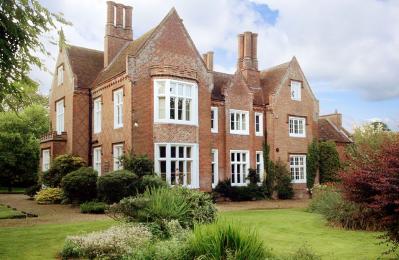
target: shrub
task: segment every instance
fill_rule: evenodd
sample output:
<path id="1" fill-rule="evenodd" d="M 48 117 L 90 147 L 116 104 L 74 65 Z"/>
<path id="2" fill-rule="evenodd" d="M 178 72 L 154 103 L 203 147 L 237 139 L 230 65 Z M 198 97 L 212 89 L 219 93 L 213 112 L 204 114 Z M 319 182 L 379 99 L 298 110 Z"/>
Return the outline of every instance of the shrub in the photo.
<path id="1" fill-rule="evenodd" d="M 328 141 L 324 142 L 321 142 L 319 146 L 320 160 L 319 164 L 320 178 L 320 183 L 334 182 L 338 180 L 338 175 L 340 168 L 340 164 L 339 155 L 336 149 L 336 144 L 332 141 Z"/>
<path id="2" fill-rule="evenodd" d="M 295 253 L 286 258 L 287 260 L 319 260 L 323 259 L 318 255 L 313 252 L 309 247 L 305 246 L 300 248 L 295 252 Z"/>
<path id="3" fill-rule="evenodd" d="M 40 191 L 40 190 L 42 186 L 41 184 L 36 184 L 27 188 L 26 189 L 24 193 L 26 195 L 32 198 L 35 196 L 38 191 Z"/>
<path id="4" fill-rule="evenodd" d="M 60 203 L 63 198 L 63 193 L 62 189 L 58 188 L 46 188 L 41 190 L 36 194 L 35 199 L 39 204 L 54 203 Z"/>
<path id="5" fill-rule="evenodd" d="M 188 240 L 186 253 L 188 259 L 265 259 L 271 254 L 266 251 L 261 240 L 256 232 L 240 225 L 220 221 L 216 223 L 207 225 L 200 225 L 195 227 L 192 235 Z"/>
<path id="6" fill-rule="evenodd" d="M 112 203 L 119 202 L 122 198 L 134 195 L 137 193 L 137 189 L 135 188 L 137 177 L 135 174 L 126 170 L 118 170 L 99 177 L 97 184 L 98 195 L 100 199 L 105 202 L 110 204 Z"/>
<path id="7" fill-rule="evenodd" d="M 226 198 L 228 198 L 233 201 L 246 201 L 253 200 L 262 199 L 266 198 L 266 189 L 264 185 L 260 186 L 256 184 L 248 184 L 247 186 L 243 186 L 237 187 L 231 186 L 231 181 L 229 180 L 224 180 L 226 181 L 219 182 L 217 186 L 215 187 L 214 191 L 222 196 Z"/>
<path id="8" fill-rule="evenodd" d="M 192 190 L 184 188 L 179 188 L 178 190 L 187 201 L 191 210 L 190 211 L 190 216 L 194 223 L 198 223 L 202 224 L 207 223 L 213 223 L 216 218 L 217 210 L 214 204 L 210 195 L 206 193 L 200 191 Z"/>
<path id="9" fill-rule="evenodd" d="M 319 168 L 319 144 L 317 140 L 318 139 L 314 139 L 310 145 L 308 147 L 308 151 L 306 159 L 306 176 L 307 182 L 306 182 L 308 190 L 311 191 L 312 187 L 313 188 L 317 172 Z"/>
<path id="10" fill-rule="evenodd" d="M 269 156 L 270 150 L 270 146 L 264 143 L 263 146 L 263 152 L 264 162 L 266 173 L 266 177 L 264 181 L 264 185 L 266 189 L 266 194 L 270 199 L 273 195 L 275 184 L 275 180 L 276 176 L 275 171 L 275 165 L 273 161 L 271 161 Z"/>
<path id="11" fill-rule="evenodd" d="M 85 258 L 92 259 L 96 258 L 119 259 L 124 255 L 132 252 L 148 244 L 151 240 L 152 236 L 148 229 L 141 225 L 121 225 L 112 227 L 104 231 L 93 232 L 82 236 L 71 236 L 67 237 L 61 255 L 64 258 Z"/>
<path id="12" fill-rule="evenodd" d="M 147 175 L 138 180 L 136 190 L 137 188 L 138 193 L 143 193 L 145 190 L 155 188 L 167 187 L 169 185 L 158 176 L 154 175 Z"/>
<path id="13" fill-rule="evenodd" d="M 256 170 L 257 169 L 253 169 L 252 168 L 248 169 L 248 174 L 247 179 L 249 180 L 250 184 L 255 184 L 255 185 L 259 183 L 260 181 L 260 177 Z"/>
<path id="14" fill-rule="evenodd" d="M 275 166 L 276 181 L 276 185 L 275 190 L 276 188 L 278 198 L 281 199 L 290 199 L 294 196 L 293 185 L 292 185 L 290 173 L 288 172 L 287 167 L 285 164 L 280 161 L 278 161 Z"/>
<path id="15" fill-rule="evenodd" d="M 82 202 L 91 200 L 97 197 L 97 189 L 96 185 L 97 181 L 97 173 L 90 167 L 83 167 L 79 169 L 68 174 L 62 178 L 61 186 L 64 192 L 65 197 L 69 199 L 70 201 L 74 202 Z"/>
<path id="16" fill-rule="evenodd" d="M 108 205 L 102 202 L 97 202 L 91 201 L 93 202 L 86 202 L 81 204 L 80 207 L 80 212 L 83 213 L 102 214 L 104 214 L 106 209 L 108 208 Z"/>
<path id="17" fill-rule="evenodd" d="M 73 171 L 77 170 L 82 167 L 86 166 L 86 162 L 81 158 L 73 155 L 66 154 L 57 157 L 53 161 L 49 170 L 42 173 L 41 179 L 43 183 L 47 186 L 52 187 L 59 187 L 61 183 L 62 178 L 69 173 Z"/>
<path id="18" fill-rule="evenodd" d="M 136 174 L 139 178 L 145 175 L 153 175 L 154 172 L 153 167 L 153 161 L 149 159 L 146 155 L 134 155 L 130 153 L 123 156 L 122 156 L 121 160 L 123 164 L 124 169 L 128 170 Z"/>

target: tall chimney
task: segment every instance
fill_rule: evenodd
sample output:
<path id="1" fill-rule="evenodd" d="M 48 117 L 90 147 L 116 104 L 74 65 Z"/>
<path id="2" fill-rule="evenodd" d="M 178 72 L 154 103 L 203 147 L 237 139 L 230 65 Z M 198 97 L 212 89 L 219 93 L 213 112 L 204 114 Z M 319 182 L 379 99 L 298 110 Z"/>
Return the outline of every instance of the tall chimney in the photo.
<path id="1" fill-rule="evenodd" d="M 214 53 L 210 51 L 208 52 L 203 54 L 203 59 L 205 63 L 207 68 L 209 71 L 213 71 L 213 57 Z"/>
<path id="2" fill-rule="evenodd" d="M 107 14 L 105 34 L 104 41 L 104 67 L 108 66 L 111 61 L 126 43 L 133 40 L 132 23 L 132 7 L 116 3 L 112 1 L 107 1 Z"/>
<path id="3" fill-rule="evenodd" d="M 258 69 L 257 50 L 257 34 L 250 32 L 246 32 L 238 35 L 238 60 L 237 71 L 242 73 L 247 82 L 250 87 L 255 88 L 260 87 L 260 73 Z"/>

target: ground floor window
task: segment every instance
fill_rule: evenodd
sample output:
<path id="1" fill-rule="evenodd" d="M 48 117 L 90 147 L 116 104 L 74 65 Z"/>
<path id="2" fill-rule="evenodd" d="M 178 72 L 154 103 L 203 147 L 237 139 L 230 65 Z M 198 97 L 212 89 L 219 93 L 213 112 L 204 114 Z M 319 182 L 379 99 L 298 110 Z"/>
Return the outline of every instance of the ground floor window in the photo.
<path id="1" fill-rule="evenodd" d="M 101 147 L 97 147 L 93 149 L 93 169 L 97 171 L 98 175 L 101 176 Z"/>
<path id="2" fill-rule="evenodd" d="M 43 172 L 48 170 L 50 166 L 50 149 L 44 149 L 46 150 L 42 150 L 42 170 Z"/>
<path id="3" fill-rule="evenodd" d="M 231 182 L 232 186 L 241 186 L 246 185 L 246 179 L 249 166 L 249 151 L 245 150 L 232 150 L 230 151 L 231 173 Z"/>
<path id="4" fill-rule="evenodd" d="M 180 144 L 160 143 L 155 145 L 155 163 L 154 167 L 156 172 L 160 175 L 163 180 L 172 185 L 180 185 L 195 188 L 199 188 L 198 151 L 198 145 L 194 144 L 178 143 Z"/>
<path id="5" fill-rule="evenodd" d="M 123 166 L 121 162 L 121 158 L 123 155 L 123 144 L 114 144 L 113 147 L 113 171 L 123 169 Z"/>
<path id="6" fill-rule="evenodd" d="M 264 175 L 264 169 L 263 152 L 261 151 L 257 151 L 256 154 L 256 171 L 260 178 L 260 181 L 263 181 Z"/>
<path id="7" fill-rule="evenodd" d="M 218 173 L 218 150 L 216 149 L 212 149 L 211 154 L 211 160 L 212 158 L 211 164 L 212 182 L 212 188 L 215 188 L 218 183 L 219 178 Z"/>
<path id="8" fill-rule="evenodd" d="M 290 155 L 290 166 L 291 178 L 293 183 L 306 183 L 306 155 Z"/>

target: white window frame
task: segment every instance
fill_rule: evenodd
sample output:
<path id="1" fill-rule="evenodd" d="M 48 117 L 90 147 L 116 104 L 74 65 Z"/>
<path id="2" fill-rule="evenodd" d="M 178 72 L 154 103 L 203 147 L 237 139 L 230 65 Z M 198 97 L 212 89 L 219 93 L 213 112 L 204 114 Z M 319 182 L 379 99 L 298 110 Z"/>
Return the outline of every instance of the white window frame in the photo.
<path id="1" fill-rule="evenodd" d="M 291 182 L 294 183 L 306 183 L 306 155 L 297 155 L 293 154 L 289 156 L 289 161 L 291 177 Z"/>
<path id="2" fill-rule="evenodd" d="M 247 181 L 248 171 L 250 167 L 250 155 L 249 150 L 230 150 L 230 163 L 231 185 L 234 186 L 245 186 L 247 185 Z M 237 157 L 237 155 L 239 154 L 240 159 L 238 162 Z M 244 153 L 245 155 L 245 160 L 246 161 L 242 160 L 243 156 Z M 234 157 L 231 155 L 234 154 Z M 237 172 L 239 171 L 240 173 Z M 239 176 L 237 175 L 240 174 Z"/>
<path id="3" fill-rule="evenodd" d="M 263 113 L 257 112 L 255 112 L 254 122 L 255 128 L 255 135 L 258 136 L 263 136 L 264 129 L 263 128 Z M 257 123 L 256 121 L 258 117 L 259 119 L 258 128 L 259 128 L 257 131 Z"/>
<path id="4" fill-rule="evenodd" d="M 63 84 L 64 80 L 64 67 L 65 66 L 61 65 L 59 67 L 58 65 L 57 72 L 57 86 L 59 86 Z"/>
<path id="5" fill-rule="evenodd" d="M 154 99 L 154 123 L 180 124 L 187 125 L 193 125 L 198 126 L 198 85 L 195 83 L 187 81 L 167 79 L 154 79 L 154 89 L 153 93 Z M 171 119 L 171 109 L 170 105 L 173 98 L 174 98 L 174 119 Z M 164 101 L 163 107 L 164 105 L 163 116 L 160 112 L 160 101 L 162 98 Z M 179 110 L 179 100 L 182 100 L 182 106 Z M 182 118 L 179 120 L 179 111 L 181 111 Z M 187 107 L 189 109 L 189 113 L 187 114 Z M 187 121 L 187 116 L 190 118 Z"/>
<path id="6" fill-rule="evenodd" d="M 97 171 L 99 177 L 100 176 L 102 175 L 101 166 L 102 166 L 101 163 L 102 151 L 101 147 L 96 147 L 94 148 L 93 149 L 93 169 Z"/>
<path id="7" fill-rule="evenodd" d="M 114 129 L 120 128 L 123 127 L 123 99 L 124 97 L 123 88 L 122 88 L 115 90 L 113 93 L 114 114 Z"/>
<path id="8" fill-rule="evenodd" d="M 122 163 L 120 159 L 122 157 L 124 153 L 123 148 L 124 150 L 124 144 L 114 144 L 113 147 L 113 169 L 114 171 L 123 169 L 123 167 Z"/>
<path id="9" fill-rule="evenodd" d="M 218 133 L 218 107 L 211 107 L 211 132 L 214 133 Z M 213 124 L 213 128 L 212 126 Z"/>
<path id="10" fill-rule="evenodd" d="M 43 149 L 42 152 L 42 170 L 43 172 L 48 170 L 50 167 L 50 149 Z"/>
<path id="11" fill-rule="evenodd" d="M 212 182 L 212 188 L 215 188 L 219 182 L 218 165 L 219 167 L 218 158 L 218 149 L 212 149 L 211 151 L 211 155 L 212 173 L 211 171 L 213 181 Z"/>
<path id="12" fill-rule="evenodd" d="M 101 97 L 97 97 L 99 98 L 94 99 L 93 106 L 93 132 L 96 134 L 101 132 L 102 124 L 102 102 Z"/>
<path id="13" fill-rule="evenodd" d="M 304 117 L 299 117 L 289 116 L 288 123 L 289 136 L 292 137 L 306 137 L 306 118 Z M 302 130 L 301 127 L 301 123 L 302 125 Z"/>
<path id="14" fill-rule="evenodd" d="M 291 80 L 290 85 L 291 90 L 290 95 L 291 95 L 291 99 L 295 101 L 301 101 L 301 96 L 302 82 L 293 80 Z"/>
<path id="15" fill-rule="evenodd" d="M 256 155 L 255 153 L 256 159 L 255 157 L 256 165 L 256 169 L 258 175 L 259 173 L 260 181 L 261 183 L 264 179 L 264 164 L 263 151 L 256 151 Z"/>
<path id="16" fill-rule="evenodd" d="M 187 176 L 185 173 L 183 176 L 183 183 L 178 184 L 188 188 L 197 189 L 199 188 L 199 157 L 198 144 L 194 143 L 154 143 L 155 154 L 154 167 L 156 173 L 162 178 L 161 167 L 161 162 L 166 162 L 165 164 L 166 170 L 165 175 L 165 179 L 167 183 L 171 184 L 172 180 L 172 170 L 171 172 L 172 161 L 183 161 L 185 167 L 187 167 L 187 163 L 184 162 L 191 161 L 191 184 L 187 185 Z M 187 158 L 187 149 L 184 149 L 184 157 L 178 157 L 178 148 L 176 148 L 176 156 L 172 158 L 171 152 L 173 147 L 191 147 L 191 156 Z M 160 147 L 165 147 L 165 157 L 161 157 L 160 151 Z"/>
<path id="17" fill-rule="evenodd" d="M 63 99 L 56 102 L 56 130 L 57 134 L 62 134 L 63 131 L 64 133 L 65 127 L 65 118 L 64 120 L 65 114 L 65 108 L 64 99 Z"/>
<path id="18" fill-rule="evenodd" d="M 229 117 L 230 133 L 233 134 L 245 135 L 249 135 L 249 111 L 238 110 L 234 109 L 230 109 L 229 113 Z M 233 123 L 234 129 L 232 129 L 232 115 L 234 115 L 234 119 Z M 245 114 L 245 120 L 242 120 L 242 118 Z"/>

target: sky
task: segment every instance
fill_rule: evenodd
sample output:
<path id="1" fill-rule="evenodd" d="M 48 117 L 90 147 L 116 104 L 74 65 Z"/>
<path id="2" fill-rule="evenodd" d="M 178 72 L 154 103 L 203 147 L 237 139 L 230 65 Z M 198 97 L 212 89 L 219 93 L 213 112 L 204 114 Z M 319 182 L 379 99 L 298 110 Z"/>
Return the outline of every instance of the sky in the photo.
<path id="1" fill-rule="evenodd" d="M 163 19 L 171 8 L 175 7 L 184 24 L 200 53 L 215 51 L 214 70 L 231 73 L 236 70 L 237 48 L 237 35 L 245 31 L 258 32 L 258 51 L 259 69 L 265 69 L 289 61 L 293 56 L 297 58 L 320 104 L 320 114 L 329 114 L 336 110 L 343 114 L 343 123 L 348 130 L 370 121 L 381 120 L 394 130 L 399 130 L 399 1 L 394 0 L 248 0 L 120 0 L 116 1 L 133 7 L 133 37 L 136 38 L 155 26 Z M 72 22 L 73 26 L 63 26 L 66 39 L 69 44 L 102 50 L 106 15 L 106 0 L 38 0 L 52 12 L 62 12 L 67 20 Z M 51 57 L 41 57 L 51 72 L 55 70 L 55 60 L 58 54 L 58 47 L 47 42 L 57 39 L 56 31 L 42 37 L 51 53 Z M 50 73 L 41 71 L 35 68 L 31 73 L 32 78 L 41 84 L 41 93 L 48 94 L 51 84 L 52 77 Z"/>

